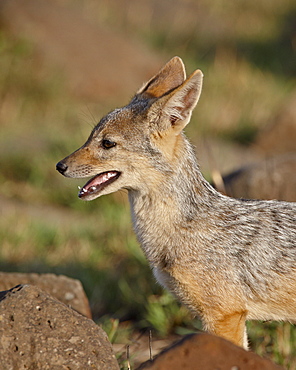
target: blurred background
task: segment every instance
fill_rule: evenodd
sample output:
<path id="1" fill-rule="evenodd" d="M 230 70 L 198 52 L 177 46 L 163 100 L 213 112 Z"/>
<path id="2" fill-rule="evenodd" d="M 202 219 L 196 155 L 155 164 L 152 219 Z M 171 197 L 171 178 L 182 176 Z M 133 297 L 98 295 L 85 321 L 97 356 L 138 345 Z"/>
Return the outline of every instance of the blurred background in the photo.
<path id="1" fill-rule="evenodd" d="M 156 284 L 133 233 L 126 194 L 121 192 L 89 202 L 81 202 L 77 196 L 77 185 L 83 185 L 83 180 L 65 179 L 55 171 L 55 164 L 84 143 L 92 128 L 104 114 L 118 106 L 126 104 L 138 88 L 172 57 L 178 55 L 184 60 L 188 74 L 199 67 L 204 73 L 203 93 L 186 132 L 196 149 L 203 174 L 222 191 L 232 196 L 296 201 L 296 2 L 291 0 L 241 0 L 229 2 L 221 0 L 50 0 L 1 0 L 0 7 L 0 216 L 0 271 L 51 272 L 80 279 L 87 293 L 95 320 L 102 325 L 115 343 L 131 343 L 133 336 L 151 328 L 156 338 L 171 338 L 200 328 L 200 323 Z M 248 323 L 252 350 L 292 369 L 296 369 L 296 329 L 287 323 Z"/>

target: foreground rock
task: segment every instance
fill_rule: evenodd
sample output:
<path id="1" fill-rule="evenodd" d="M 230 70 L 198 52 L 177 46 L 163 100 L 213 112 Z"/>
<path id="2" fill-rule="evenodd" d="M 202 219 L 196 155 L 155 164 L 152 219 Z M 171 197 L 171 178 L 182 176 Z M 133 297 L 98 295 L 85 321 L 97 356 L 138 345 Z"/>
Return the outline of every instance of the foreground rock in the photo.
<path id="1" fill-rule="evenodd" d="M 86 318 L 52 297 L 35 286 L 21 285 L 8 291 L 0 293 L 0 359 L 1 369 L 39 369 L 46 370 L 69 369 L 73 370 L 84 369 L 104 369 L 108 370 L 119 369 L 117 362 L 112 351 L 111 345 L 105 332 L 91 320 Z"/>
<path id="2" fill-rule="evenodd" d="M 146 369 L 153 370 L 212 370 L 214 369 L 225 370 L 284 370 L 279 366 L 274 364 L 270 361 L 259 356 L 251 352 L 248 352 L 221 338 L 205 333 L 189 335 L 157 356 L 153 361 L 149 361 L 141 365 L 138 370 Z"/>
<path id="3" fill-rule="evenodd" d="M 55 298 L 64 303 L 83 315 L 89 318 L 92 317 L 89 303 L 81 283 L 79 280 L 73 279 L 63 275 L 28 273 L 12 273 L 0 272 L 0 291 L 6 291 L 20 284 L 24 284 L 35 285 Z"/>

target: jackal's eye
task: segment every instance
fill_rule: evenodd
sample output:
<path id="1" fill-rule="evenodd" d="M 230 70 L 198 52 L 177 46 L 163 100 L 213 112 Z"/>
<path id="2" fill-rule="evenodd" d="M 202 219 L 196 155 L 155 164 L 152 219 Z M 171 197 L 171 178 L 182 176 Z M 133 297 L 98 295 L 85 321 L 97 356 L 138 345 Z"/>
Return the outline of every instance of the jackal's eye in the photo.
<path id="1" fill-rule="evenodd" d="M 102 141 L 102 145 L 104 149 L 109 149 L 117 145 L 116 144 L 116 143 L 112 141 L 107 139 L 103 139 Z"/>

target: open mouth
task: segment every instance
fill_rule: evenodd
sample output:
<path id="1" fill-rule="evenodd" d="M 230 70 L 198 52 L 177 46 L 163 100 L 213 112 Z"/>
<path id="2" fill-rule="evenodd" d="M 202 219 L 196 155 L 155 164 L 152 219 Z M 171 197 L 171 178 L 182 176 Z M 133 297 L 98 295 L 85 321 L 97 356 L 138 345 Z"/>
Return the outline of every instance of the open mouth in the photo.
<path id="1" fill-rule="evenodd" d="M 104 189 L 107 186 L 114 182 L 120 176 L 120 172 L 116 171 L 108 171 L 97 175 L 88 181 L 80 190 L 78 196 L 79 198 L 83 198 L 96 193 L 98 193 Z"/>

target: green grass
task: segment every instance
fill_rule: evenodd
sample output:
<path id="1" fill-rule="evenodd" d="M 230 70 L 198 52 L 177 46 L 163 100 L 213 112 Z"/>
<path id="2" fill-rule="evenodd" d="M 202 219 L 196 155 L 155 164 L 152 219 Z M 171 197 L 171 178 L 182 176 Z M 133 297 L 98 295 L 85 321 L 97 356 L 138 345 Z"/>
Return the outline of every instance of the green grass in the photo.
<path id="1" fill-rule="evenodd" d="M 282 365 L 287 369 L 296 369 L 296 355 L 295 351 L 296 345 L 296 333 L 295 326 L 288 323 L 266 322 L 249 322 L 247 326 L 252 349 L 259 355 L 269 358 L 275 362 Z"/>
<path id="2" fill-rule="evenodd" d="M 200 321 L 192 319 L 190 314 L 156 284 L 142 252 L 133 233 L 126 194 L 122 192 L 101 198 L 88 204 L 77 198 L 77 185 L 82 185 L 83 181 L 62 178 L 55 170 L 55 163 L 81 145 L 87 137 L 94 122 L 92 115 L 98 116 L 106 112 L 102 110 L 89 113 L 86 105 L 68 94 L 63 83 L 63 77 L 53 68 L 40 66 L 36 60 L 34 48 L 28 41 L 12 37 L 0 31 L 0 124 L 1 128 L 0 147 L 1 214 L 0 223 L 0 270 L 7 271 L 47 272 L 62 273 L 81 280 L 89 298 L 95 320 L 104 327 L 113 342 L 128 342 L 132 332 L 152 328 L 157 335 L 164 337 L 173 333 L 182 334 L 200 329 Z M 207 38 L 197 37 L 193 32 L 182 50 L 184 38 L 178 36 L 172 27 L 169 38 L 160 27 L 150 35 L 143 31 L 141 37 L 156 49 L 161 46 L 169 55 L 180 53 L 192 70 L 198 65 L 204 70 L 205 78 L 204 92 L 187 133 L 193 140 L 200 135 L 215 135 L 230 140 L 247 144 L 252 141 L 257 131 L 270 120 L 284 103 L 293 85 L 275 65 L 265 66 L 266 59 L 257 65 L 253 53 L 266 53 L 264 47 L 250 49 L 257 35 L 244 35 L 240 29 L 234 42 L 218 48 L 219 40 L 215 39 L 207 49 Z M 252 323 L 247 324 L 252 347 L 258 354 L 268 357 L 289 369 L 296 369 L 296 332 L 294 327 L 285 323 Z M 265 16 L 261 6 L 262 19 L 278 40 L 281 19 L 271 18 Z M 213 12 L 219 12 L 220 2 L 213 2 Z M 236 10 L 231 7 L 229 15 L 234 16 Z M 255 1 L 248 11 L 255 12 Z M 269 35 L 267 48 L 273 40 Z M 231 38 L 235 37 L 235 33 L 231 28 Z M 269 7 L 276 7 L 274 0 Z M 199 50 L 202 57 L 196 57 Z"/>

